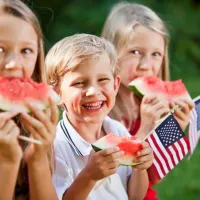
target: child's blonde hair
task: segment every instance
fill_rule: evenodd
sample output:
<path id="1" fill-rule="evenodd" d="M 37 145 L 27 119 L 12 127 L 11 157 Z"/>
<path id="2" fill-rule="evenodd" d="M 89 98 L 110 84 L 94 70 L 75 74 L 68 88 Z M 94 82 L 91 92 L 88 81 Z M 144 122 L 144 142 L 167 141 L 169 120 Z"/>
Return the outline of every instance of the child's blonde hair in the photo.
<path id="1" fill-rule="evenodd" d="M 0 12 L 10 15 L 23 20 L 27 22 L 33 27 L 37 34 L 38 38 L 38 54 L 36 64 L 32 77 L 35 81 L 40 82 L 41 82 L 46 80 L 46 76 L 44 64 L 44 50 L 43 45 L 42 32 L 39 20 L 38 19 L 31 9 L 22 2 L 19 0 L 0 0 Z"/>
<path id="2" fill-rule="evenodd" d="M 54 86 L 54 88 L 58 88 L 65 73 L 69 71 L 73 71 L 78 66 L 87 61 L 91 59 L 97 59 L 106 52 L 110 60 L 111 69 L 114 76 L 118 73 L 117 58 L 115 50 L 112 44 L 104 39 L 93 35 L 85 34 L 75 34 L 75 35 L 67 37 L 56 43 L 50 50 L 47 55 L 45 60 L 47 69 L 47 79 L 48 83 Z"/>
<path id="3" fill-rule="evenodd" d="M 168 41 L 169 39 L 167 30 L 164 23 L 154 11 L 147 7 L 139 4 L 124 2 L 115 5 L 112 9 L 104 25 L 102 33 L 102 37 L 108 40 L 113 43 L 116 49 L 118 56 L 119 60 L 121 52 L 131 40 L 134 40 L 134 29 L 137 25 L 141 25 L 162 35 L 165 42 L 165 51 L 163 61 L 161 68 L 161 71 L 159 75 L 162 80 L 169 80 L 168 52 Z M 125 124 L 127 128 L 131 128 L 132 121 L 137 119 L 139 111 L 139 107 L 136 106 L 134 110 L 127 104 L 127 100 L 123 92 L 122 86 L 120 86 L 119 92 L 118 92 L 115 105 L 110 114 L 110 116 L 118 120 L 119 121 L 124 122 L 124 118 L 126 118 L 126 122 Z M 118 70 L 123 70 L 122 68 Z"/>
<path id="4" fill-rule="evenodd" d="M 162 35 L 164 39 L 165 43 L 165 51 L 164 58 L 160 75 L 163 80 L 169 80 L 168 54 L 168 33 L 164 23 L 158 16 L 156 13 L 149 8 L 145 6 L 139 4 L 123 2 L 124 3 L 119 3 L 114 6 L 111 11 L 105 23 L 103 29 L 102 34 L 101 36 L 106 39 L 113 43 L 115 47 L 118 54 L 119 55 L 121 50 L 124 48 L 133 37 L 134 28 L 138 25 L 141 25 L 154 31 Z"/>

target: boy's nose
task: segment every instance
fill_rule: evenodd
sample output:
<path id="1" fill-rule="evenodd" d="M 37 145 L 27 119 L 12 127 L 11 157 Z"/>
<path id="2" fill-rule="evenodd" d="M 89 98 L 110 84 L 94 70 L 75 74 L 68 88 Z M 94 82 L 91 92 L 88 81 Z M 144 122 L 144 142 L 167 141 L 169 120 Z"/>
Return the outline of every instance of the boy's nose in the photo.
<path id="1" fill-rule="evenodd" d="M 96 95 L 100 93 L 98 92 L 99 90 L 95 87 L 89 87 L 86 93 L 86 96 Z"/>

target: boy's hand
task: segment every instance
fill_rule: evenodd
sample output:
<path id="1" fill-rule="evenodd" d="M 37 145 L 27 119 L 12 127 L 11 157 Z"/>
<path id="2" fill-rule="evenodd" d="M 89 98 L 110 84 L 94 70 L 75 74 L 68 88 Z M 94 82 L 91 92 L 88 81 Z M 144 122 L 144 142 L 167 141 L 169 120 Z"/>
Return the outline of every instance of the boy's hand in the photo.
<path id="1" fill-rule="evenodd" d="M 142 163 L 132 167 L 135 169 L 141 170 L 145 170 L 147 169 L 151 166 L 153 162 L 153 158 L 154 158 L 152 149 L 149 144 L 150 143 L 144 142 L 142 143 L 143 149 L 137 152 L 136 162 Z"/>
<path id="2" fill-rule="evenodd" d="M 142 132 L 146 133 L 147 134 L 155 127 L 156 123 L 161 117 L 163 115 L 169 112 L 170 110 L 168 101 L 167 101 L 163 99 L 161 100 L 158 96 L 154 96 L 150 95 L 152 96 L 144 96 L 142 100 L 140 109 L 141 123 Z"/>
<path id="3" fill-rule="evenodd" d="M 100 180 L 115 173 L 119 165 L 117 159 L 121 157 L 124 153 L 120 151 L 118 147 L 114 148 L 109 148 L 104 150 L 98 151 L 100 152 L 95 152 L 92 150 L 89 157 L 86 167 L 84 169 L 85 171 L 88 175 L 91 180 L 96 181 Z"/>
<path id="4" fill-rule="evenodd" d="M 194 107 L 194 104 L 192 100 L 175 100 L 172 102 L 170 102 L 170 107 L 172 108 L 176 105 L 177 105 L 182 109 L 177 109 L 174 114 L 174 115 L 180 126 L 182 130 L 183 131 L 184 131 L 189 123 L 190 119 L 190 109 L 191 111 Z"/>

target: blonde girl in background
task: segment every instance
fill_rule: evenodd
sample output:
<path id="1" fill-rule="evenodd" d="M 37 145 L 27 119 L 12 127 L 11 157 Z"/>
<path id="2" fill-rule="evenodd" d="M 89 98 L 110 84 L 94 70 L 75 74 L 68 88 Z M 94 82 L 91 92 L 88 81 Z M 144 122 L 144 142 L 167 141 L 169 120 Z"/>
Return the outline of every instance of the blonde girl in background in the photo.
<path id="1" fill-rule="evenodd" d="M 55 134 L 55 129 L 58 119 L 58 112 L 57 107 L 53 101 L 49 99 L 50 108 L 44 111 L 39 110 L 29 103 L 27 102 L 32 114 L 31 115 L 24 113 L 20 114 L 15 112 L 1 112 L 0 115 L 0 199 L 5 200 L 29 200 L 27 199 L 36 200 L 50 200 L 58 199 L 52 183 L 50 165 L 48 157 L 48 153 L 51 149 L 51 147 Z M 43 48 L 42 33 L 38 19 L 35 15 L 25 4 L 18 0 L 0 0 L 0 76 L 11 77 L 18 77 L 20 78 L 27 77 L 39 82 L 45 81 L 44 54 Z M 40 145 L 17 140 L 19 135 L 29 136 L 42 142 L 43 143 Z"/>
<path id="2" fill-rule="evenodd" d="M 114 6 L 107 18 L 102 31 L 102 37 L 103 37 L 113 43 L 116 49 L 118 56 L 118 63 L 120 71 L 121 81 L 121 85 L 116 99 L 116 103 L 110 114 L 111 117 L 123 123 L 129 130 L 132 135 L 136 135 L 141 138 L 144 138 L 153 128 L 158 120 L 172 108 L 175 104 L 181 106 L 180 110 L 176 111 L 175 116 L 184 131 L 189 122 L 190 115 L 190 111 L 193 107 L 192 101 L 186 100 L 176 100 L 169 102 L 156 95 L 154 96 L 145 95 L 141 102 L 130 90 L 128 84 L 137 77 L 147 76 L 154 76 L 159 77 L 164 81 L 169 80 L 168 51 L 169 34 L 164 23 L 154 11 L 147 7 L 139 4 L 131 3 L 119 3 Z M 151 182 L 145 199 L 155 199 L 156 192 L 151 189 Z M 151 167 L 149 170 L 149 178 L 154 183 L 158 181 Z"/>

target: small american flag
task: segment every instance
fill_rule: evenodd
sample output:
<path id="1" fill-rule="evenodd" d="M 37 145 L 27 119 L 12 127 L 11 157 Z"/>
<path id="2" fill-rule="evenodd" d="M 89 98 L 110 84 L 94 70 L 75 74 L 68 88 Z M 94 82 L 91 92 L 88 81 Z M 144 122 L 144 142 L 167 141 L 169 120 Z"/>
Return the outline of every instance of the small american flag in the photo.
<path id="1" fill-rule="evenodd" d="M 189 142 L 188 140 L 181 129 L 178 123 L 174 117 L 173 114 L 169 114 L 152 132 L 148 138 L 145 140 L 149 143 L 153 150 L 154 158 L 153 162 L 153 166 L 156 171 L 159 178 L 161 179 L 167 175 L 184 157 L 188 152 L 189 146 Z"/>
<path id="2" fill-rule="evenodd" d="M 190 151 L 191 155 L 194 151 L 197 145 L 200 138 L 200 96 L 197 97 L 193 100 L 195 104 L 195 106 L 191 112 L 190 122 L 189 129 L 189 135 Z"/>

